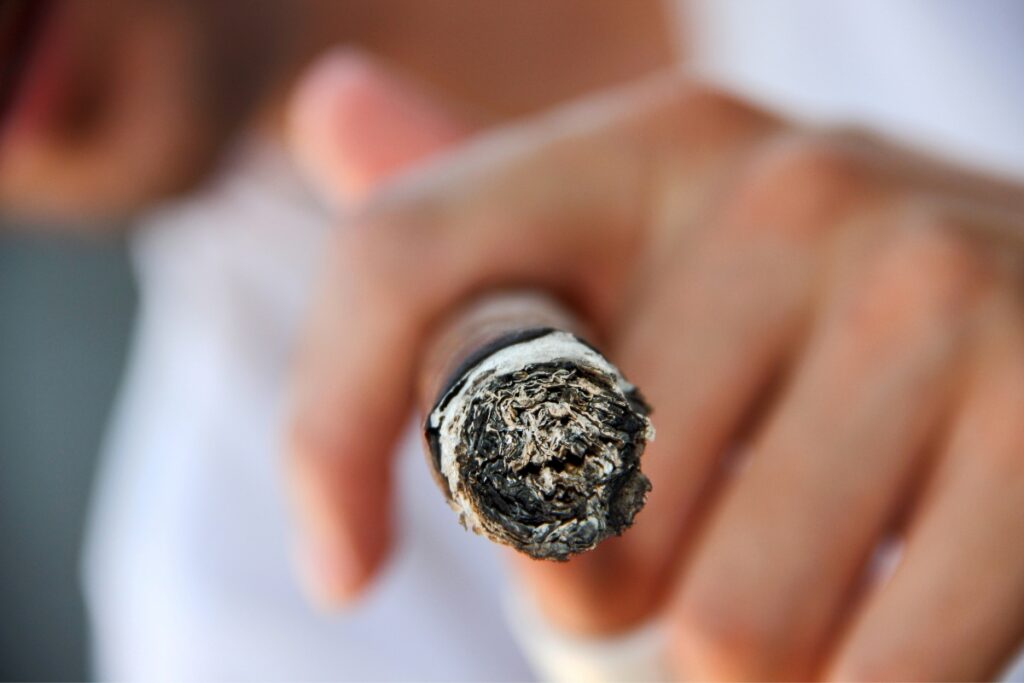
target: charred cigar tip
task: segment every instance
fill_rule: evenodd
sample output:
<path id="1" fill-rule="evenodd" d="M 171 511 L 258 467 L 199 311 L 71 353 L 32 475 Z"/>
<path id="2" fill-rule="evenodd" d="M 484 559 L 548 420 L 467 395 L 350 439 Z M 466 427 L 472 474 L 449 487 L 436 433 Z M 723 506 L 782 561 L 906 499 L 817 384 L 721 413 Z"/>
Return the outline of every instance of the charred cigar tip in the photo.
<path id="1" fill-rule="evenodd" d="M 648 418 L 649 409 L 635 388 L 595 348 L 568 332 L 546 326 L 509 331 L 467 356 L 443 388 L 427 420 L 426 433 L 434 471 L 464 527 L 537 558 L 561 560 L 590 549 L 605 538 L 624 532 L 641 508 L 652 485 L 640 469 L 640 456 L 654 431 Z"/>

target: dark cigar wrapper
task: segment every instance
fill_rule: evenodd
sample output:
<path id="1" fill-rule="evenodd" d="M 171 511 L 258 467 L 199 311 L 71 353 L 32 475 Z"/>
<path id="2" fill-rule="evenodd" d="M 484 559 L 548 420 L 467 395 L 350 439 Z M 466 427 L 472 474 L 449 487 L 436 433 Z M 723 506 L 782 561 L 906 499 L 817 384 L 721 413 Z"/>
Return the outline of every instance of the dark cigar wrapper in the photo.
<path id="1" fill-rule="evenodd" d="M 589 344 L 576 336 L 552 327 L 537 326 L 507 331 L 468 353 L 446 380 L 424 426 L 433 471 L 464 526 L 535 558 L 563 560 L 629 528 L 652 486 L 640 469 L 640 456 L 653 432 L 647 417 L 650 411 L 637 390 Z M 480 371 L 481 366 L 512 347 L 545 339 L 556 340 L 561 348 L 580 349 L 516 366 L 509 371 Z M 450 436 L 449 472 L 444 471 L 442 431 L 455 416 L 445 415 L 456 396 L 460 397 L 458 425 Z"/>
<path id="2" fill-rule="evenodd" d="M 435 470 L 440 474 L 441 470 L 439 428 L 430 426 L 430 415 L 443 408 L 465 380 L 467 373 L 488 357 L 508 346 L 538 338 L 554 331 L 552 327 L 536 327 L 510 331 L 492 340 L 471 352 L 450 374 L 438 393 L 437 401 L 429 413 L 424 426 L 424 431 Z M 446 489 L 446 495 L 450 495 Z"/>

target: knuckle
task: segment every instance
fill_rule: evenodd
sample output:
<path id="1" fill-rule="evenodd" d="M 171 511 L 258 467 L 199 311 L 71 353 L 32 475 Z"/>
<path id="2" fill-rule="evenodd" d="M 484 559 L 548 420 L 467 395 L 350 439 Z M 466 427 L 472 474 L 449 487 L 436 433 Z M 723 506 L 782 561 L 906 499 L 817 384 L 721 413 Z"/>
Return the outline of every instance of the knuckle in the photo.
<path id="1" fill-rule="evenodd" d="M 882 239 L 866 251 L 847 253 L 854 264 L 839 281 L 836 303 L 844 328 L 854 330 L 863 343 L 883 354 L 908 345 L 918 348 L 923 344 L 937 354 L 936 358 L 947 358 L 958 349 L 978 310 L 979 294 L 985 290 L 984 269 L 976 252 L 955 233 L 928 224 L 909 222 L 898 218 L 883 227 Z"/>
<path id="2" fill-rule="evenodd" d="M 912 215 L 903 214 L 878 261 L 877 277 L 883 289 L 906 292 L 909 305 L 961 315 L 987 286 L 988 280 L 983 256 L 970 241 L 941 216 L 929 214 L 922 215 L 915 210 Z"/>
<path id="3" fill-rule="evenodd" d="M 824 134 L 808 133 L 799 132 L 783 134 L 767 141 L 760 151 L 759 161 L 772 173 L 790 181 L 798 181 L 802 184 L 822 183 L 822 180 L 833 181 L 852 172 L 853 160 L 836 140 Z"/>
<path id="4" fill-rule="evenodd" d="M 726 92 L 700 81 L 675 76 L 652 83 L 654 92 L 640 98 L 651 104 L 635 110 L 627 116 L 629 135 L 641 143 L 634 148 L 642 148 L 644 157 L 641 163 L 647 165 L 670 180 L 683 177 L 705 183 L 715 183 L 730 174 L 749 149 L 781 126 L 781 122 L 771 114 Z M 669 182 L 667 187 L 675 187 L 675 183 Z"/>
<path id="5" fill-rule="evenodd" d="M 787 132 L 767 139 L 752 152 L 733 197 L 732 207 L 744 223 L 778 236 L 791 238 L 814 239 L 827 232 L 851 203 L 866 194 L 870 188 L 871 177 L 865 166 L 839 143 L 825 135 Z"/>
<path id="6" fill-rule="evenodd" d="M 718 143 L 727 145 L 773 129 L 779 125 L 777 119 L 767 112 L 711 84 L 688 78 L 679 79 L 674 77 L 667 92 L 668 101 L 664 111 L 669 116 L 665 118 L 676 132 L 681 133 L 687 142 L 685 146 L 692 153 L 694 137 L 685 133 L 698 133 L 703 143 L 714 147 Z"/>
<path id="7" fill-rule="evenodd" d="M 750 131 L 772 125 L 774 121 L 769 114 L 745 101 L 709 83 L 692 81 L 678 91 L 680 106 L 706 120 L 731 124 L 738 123 Z"/>

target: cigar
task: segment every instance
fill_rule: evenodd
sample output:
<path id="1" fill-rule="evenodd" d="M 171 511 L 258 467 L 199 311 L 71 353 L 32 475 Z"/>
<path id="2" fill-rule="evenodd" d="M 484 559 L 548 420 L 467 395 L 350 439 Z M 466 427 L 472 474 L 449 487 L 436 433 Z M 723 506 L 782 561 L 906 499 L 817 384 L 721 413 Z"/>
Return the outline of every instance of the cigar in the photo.
<path id="1" fill-rule="evenodd" d="M 424 405 L 430 406 L 424 429 L 432 473 L 465 528 L 538 559 L 564 560 L 628 529 L 652 486 L 640 468 L 641 454 L 655 433 L 648 416 L 650 410 L 636 388 L 595 347 L 583 340 L 584 326 L 564 307 L 544 294 L 516 292 L 488 296 L 469 307 L 443 328 L 427 355 L 421 393 Z"/>

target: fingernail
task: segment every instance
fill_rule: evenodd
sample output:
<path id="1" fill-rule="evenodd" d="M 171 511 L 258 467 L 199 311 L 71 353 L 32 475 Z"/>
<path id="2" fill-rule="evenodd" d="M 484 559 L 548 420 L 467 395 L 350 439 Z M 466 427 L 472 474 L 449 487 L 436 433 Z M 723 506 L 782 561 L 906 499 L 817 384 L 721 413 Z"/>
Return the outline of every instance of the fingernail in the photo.
<path id="1" fill-rule="evenodd" d="M 340 83 L 344 84 L 351 80 L 364 78 L 376 69 L 375 61 L 363 52 L 352 48 L 333 48 L 316 59 L 308 70 L 304 82 L 307 86 L 315 89 L 336 87 Z"/>

